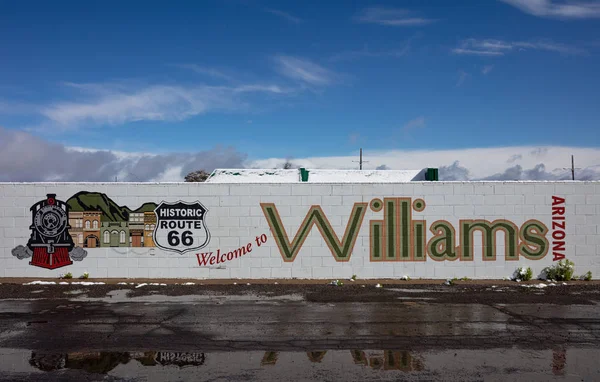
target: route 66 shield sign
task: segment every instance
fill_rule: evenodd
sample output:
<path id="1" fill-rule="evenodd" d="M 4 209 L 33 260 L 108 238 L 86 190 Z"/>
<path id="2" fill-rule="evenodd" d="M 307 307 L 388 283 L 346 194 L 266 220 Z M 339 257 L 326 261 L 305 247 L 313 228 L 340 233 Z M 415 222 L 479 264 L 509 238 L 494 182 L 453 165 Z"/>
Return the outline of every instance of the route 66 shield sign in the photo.
<path id="1" fill-rule="evenodd" d="M 185 252 L 200 249 L 206 246 L 210 239 L 210 234 L 205 223 L 205 217 L 208 210 L 198 201 L 191 203 L 179 201 L 174 203 L 161 202 L 154 211 L 157 217 L 157 221 L 153 236 L 154 242 L 156 246 L 169 251 L 173 251 L 182 254 Z"/>

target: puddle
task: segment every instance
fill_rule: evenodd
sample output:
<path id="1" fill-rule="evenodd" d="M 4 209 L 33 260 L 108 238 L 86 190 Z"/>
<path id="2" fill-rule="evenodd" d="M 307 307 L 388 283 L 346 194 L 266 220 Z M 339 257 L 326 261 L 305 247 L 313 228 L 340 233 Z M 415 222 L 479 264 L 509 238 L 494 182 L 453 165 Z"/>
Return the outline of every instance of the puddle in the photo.
<path id="1" fill-rule="evenodd" d="M 351 381 L 424 379 L 429 380 L 549 380 L 553 379 L 586 380 L 596 380 L 599 376 L 597 361 L 600 357 L 600 349 L 559 348 L 535 350 L 502 348 L 481 350 L 453 349 L 426 351 L 349 349 L 345 350 L 319 350 L 303 352 L 269 351 L 205 352 L 199 350 L 183 352 L 165 350 L 70 352 L 51 352 L 16 349 L 0 349 L 0 375 L 13 380 L 53 380 L 82 381 L 110 380 L 163 381 L 188 380 L 224 380 L 228 381 L 249 380 L 295 380 L 310 381 L 335 380 Z"/>
<path id="2" fill-rule="evenodd" d="M 269 296 L 249 294 L 239 295 L 195 295 L 173 296 L 155 294 L 132 297 L 126 297 L 131 290 L 127 289 L 119 289 L 108 292 L 105 297 L 93 298 L 86 295 L 71 298 L 70 301 L 117 303 L 124 302 L 167 303 L 172 303 L 191 304 L 201 302 L 233 302 L 237 301 L 254 302 L 261 304 L 279 302 L 302 301 L 306 300 L 302 295 L 296 294 L 277 296 Z"/>
<path id="3" fill-rule="evenodd" d="M 75 295 L 84 293 L 86 291 L 81 290 L 77 290 L 78 289 L 74 290 L 71 290 L 63 292 L 63 294 L 70 295 Z"/>
<path id="4" fill-rule="evenodd" d="M 444 291 L 443 290 L 425 289 L 412 289 L 392 288 L 385 288 L 386 290 L 404 293 L 444 293 Z"/>
<path id="5" fill-rule="evenodd" d="M 417 297 L 404 296 L 400 297 L 396 297 L 396 299 L 401 300 L 435 300 L 435 298 L 423 297 Z"/>

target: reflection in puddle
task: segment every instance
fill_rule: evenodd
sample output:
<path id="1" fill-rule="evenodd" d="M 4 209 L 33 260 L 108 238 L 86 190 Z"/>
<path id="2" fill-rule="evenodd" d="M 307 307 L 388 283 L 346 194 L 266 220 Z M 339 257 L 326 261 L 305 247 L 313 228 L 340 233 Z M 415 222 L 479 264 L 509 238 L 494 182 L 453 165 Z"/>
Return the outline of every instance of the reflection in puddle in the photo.
<path id="1" fill-rule="evenodd" d="M 352 350 L 351 352 L 355 364 L 366 366 L 376 369 L 410 371 L 421 371 L 424 369 L 423 360 L 417 356 L 411 355 L 411 353 L 407 351 L 392 351 L 372 352 L 368 354 L 363 351 L 357 350 Z"/>
<path id="2" fill-rule="evenodd" d="M 597 380 L 600 376 L 596 361 L 600 356 L 600 349 L 558 348 L 539 350 L 510 348 L 468 350 L 464 349 L 441 349 L 425 351 L 381 350 L 354 349 L 350 350 L 318 350 L 306 352 L 267 351 L 229 352 L 177 352 L 163 351 L 121 352 L 78 352 L 58 353 L 9 349 L 0 349 L 0 376 L 15 380 L 19 377 L 34 380 L 47 373 L 49 380 L 101 380 L 107 377 L 117 379 L 134 377 L 138 380 L 160 381 L 204 378 L 232 380 L 322 380 L 400 380 L 415 377 L 431 380 L 479 380 L 487 376 L 494 379 L 530 379 L 577 378 L 587 380 Z"/>
<path id="3" fill-rule="evenodd" d="M 148 352 L 122 352 L 56 353 L 32 352 L 29 364 L 42 371 L 54 371 L 62 369 L 77 369 L 96 374 L 106 374 L 121 364 L 126 364 L 132 361 L 136 361 L 143 366 L 163 366 L 174 365 L 179 367 L 194 366 L 200 366 L 204 364 L 206 357 L 205 353 L 164 352 L 150 351 Z M 423 362 L 418 356 L 411 355 L 409 351 L 375 351 L 351 350 L 347 354 L 352 357 L 353 363 L 374 369 L 412 371 L 420 371 L 424 369 Z M 293 353 L 297 356 L 306 356 L 310 362 L 321 363 L 328 351 L 313 351 L 305 353 Z M 260 365 L 277 365 L 279 352 L 265 352 Z"/>
<path id="4" fill-rule="evenodd" d="M 111 371 L 120 364 L 126 364 L 134 360 L 145 366 L 153 366 L 160 365 L 162 366 L 173 365 L 181 367 L 188 366 L 201 366 L 205 360 L 205 353 L 162 352 L 150 351 L 148 352 L 101 352 L 57 354 L 53 353 L 40 353 L 32 352 L 29 364 L 34 367 L 43 371 L 51 371 L 63 369 L 79 369 L 90 373 L 105 374 Z"/>

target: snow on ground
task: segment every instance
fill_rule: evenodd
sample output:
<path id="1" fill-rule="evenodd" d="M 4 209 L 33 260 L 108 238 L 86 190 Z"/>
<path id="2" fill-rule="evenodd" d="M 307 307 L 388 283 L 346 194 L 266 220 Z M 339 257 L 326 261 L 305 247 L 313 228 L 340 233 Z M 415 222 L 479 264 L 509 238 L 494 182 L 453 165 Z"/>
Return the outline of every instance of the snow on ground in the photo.
<path id="1" fill-rule="evenodd" d="M 307 169 L 309 174 L 307 183 L 390 183 L 407 182 L 419 180 L 424 180 L 424 175 L 423 170 L 339 170 L 317 169 Z M 211 183 L 301 183 L 300 169 L 235 169 L 231 170 L 217 169 L 211 175 L 206 182 Z"/>
<path id="2" fill-rule="evenodd" d="M 82 285 L 86 286 L 95 285 L 105 285 L 105 283 L 103 282 L 72 282 L 71 285 Z"/>
<path id="3" fill-rule="evenodd" d="M 22 284 L 25 285 L 56 285 L 56 282 L 48 281 L 33 281 L 31 282 Z"/>
<path id="4" fill-rule="evenodd" d="M 542 289 L 547 287 L 549 285 L 547 285 L 543 283 L 538 283 L 540 284 L 521 285 L 522 287 L 531 288 Z M 555 286 L 555 284 L 550 284 L 550 286 Z"/>
<path id="5" fill-rule="evenodd" d="M 62 281 L 64 282 L 59 282 L 58 285 L 81 285 L 85 286 L 98 285 L 105 285 L 105 283 L 103 282 L 85 282 L 87 281 L 77 282 L 77 281 L 69 283 Z M 24 285 L 55 285 L 58 283 L 51 281 L 41 281 L 37 280 L 39 281 L 34 281 L 27 283 L 22 284 Z"/>

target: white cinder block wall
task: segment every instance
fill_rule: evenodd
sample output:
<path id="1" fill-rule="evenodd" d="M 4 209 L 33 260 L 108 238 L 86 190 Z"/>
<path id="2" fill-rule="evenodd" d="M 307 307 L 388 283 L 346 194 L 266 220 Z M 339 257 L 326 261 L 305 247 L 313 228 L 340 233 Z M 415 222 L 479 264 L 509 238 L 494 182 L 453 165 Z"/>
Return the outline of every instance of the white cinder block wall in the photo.
<path id="1" fill-rule="evenodd" d="M 348 278 L 355 274 L 359 278 L 396 278 L 406 275 L 412 278 L 459 278 L 496 279 L 511 276 L 518 266 L 529 265 L 537 276 L 545 266 L 553 264 L 556 252 L 575 262 L 576 275 L 591 271 L 596 279 L 600 273 L 600 182 L 412 182 L 398 184 L 253 184 L 170 183 L 166 184 L 96 183 L 0 183 L 0 276 L 17 277 L 54 278 L 69 271 L 75 278 L 87 271 L 92 278 L 206 278 L 217 279 L 240 278 L 306 278 L 323 279 Z M 83 248 L 88 254 L 81 260 L 52 270 L 30 264 L 32 257 L 19 258 L 12 253 L 17 246 L 26 246 L 31 234 L 32 214 L 30 208 L 49 194 L 56 194 L 56 199 L 66 202 L 80 191 L 103 193 L 119 206 L 126 206 L 134 210 L 146 203 L 200 202 L 208 210 L 203 219 L 210 234 L 209 243 L 202 249 L 189 251 L 182 254 L 155 247 L 106 247 L 102 236 L 98 248 Z M 425 208 L 420 212 L 411 207 L 412 220 L 425 220 L 427 242 L 435 235 L 429 228 L 435 221 L 446 220 L 455 230 L 455 245 L 459 247 L 461 241 L 460 220 L 508 220 L 519 228 L 527 221 L 537 220 L 549 229 L 545 236 L 549 250 L 540 260 L 531 260 L 518 253 L 518 260 L 507 261 L 505 255 L 506 245 L 504 231 L 496 232 L 495 260 L 484 260 L 483 235 L 477 230 L 473 235 L 472 260 L 435 261 L 427 252 L 423 261 L 371 261 L 372 234 L 370 228 L 370 221 L 383 221 L 385 208 L 377 213 L 369 204 L 375 198 L 408 198 L 425 200 Z M 355 203 L 364 203 L 364 216 L 348 261 L 336 261 L 317 225 L 313 225 L 292 262 L 284 260 L 260 203 L 272 203 L 276 208 L 288 237 L 291 242 L 312 206 L 319 206 L 334 230 L 338 240 L 342 240 Z M 252 242 L 252 251 L 243 256 L 216 264 L 199 266 L 199 253 L 225 253 L 246 247 Z M 560 207 L 564 207 L 564 220 L 553 223 L 553 200 Z M 258 247 L 256 240 L 266 234 L 266 242 Z M 537 250 L 534 242 L 524 242 L 533 251 Z M 555 242 L 565 240 L 564 250 Z M 383 240 L 387 242 L 389 235 L 383 232 Z M 559 209 L 554 216 L 563 216 Z M 540 234 L 533 228 L 530 234 Z M 401 210 L 396 217 L 401 220 Z"/>

